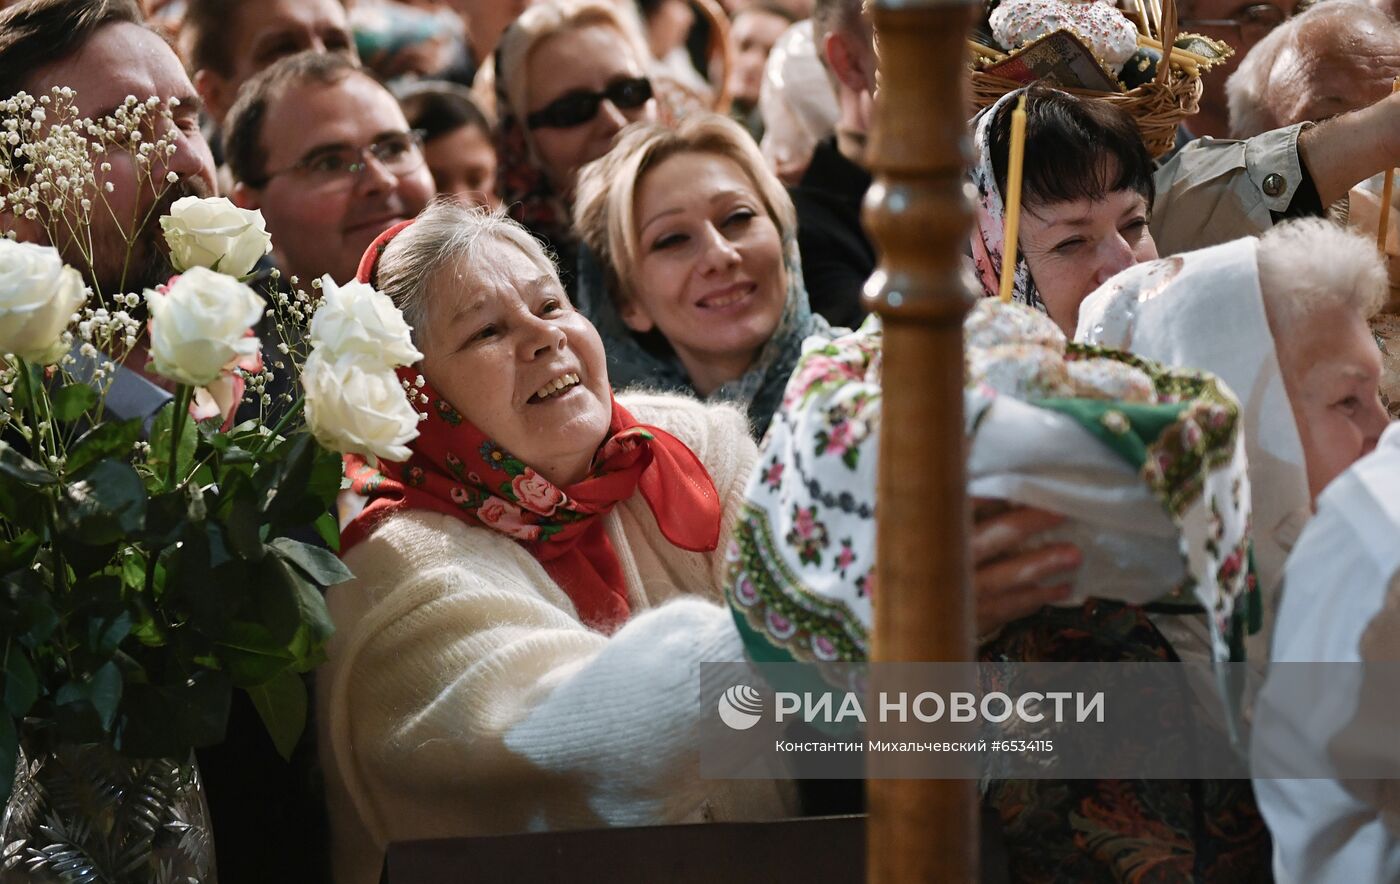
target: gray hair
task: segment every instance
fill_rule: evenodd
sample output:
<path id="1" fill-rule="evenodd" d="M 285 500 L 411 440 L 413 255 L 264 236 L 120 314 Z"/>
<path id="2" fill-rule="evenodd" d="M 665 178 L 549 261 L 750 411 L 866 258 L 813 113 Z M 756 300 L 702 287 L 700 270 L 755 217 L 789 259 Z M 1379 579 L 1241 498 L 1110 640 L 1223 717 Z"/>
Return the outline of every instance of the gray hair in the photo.
<path id="1" fill-rule="evenodd" d="M 1275 111 L 1280 101 L 1271 86 L 1272 74 L 1280 55 L 1289 47 L 1306 43 L 1348 45 L 1366 29 L 1373 29 L 1400 44 L 1400 25 L 1383 12 L 1361 0 L 1329 0 L 1319 3 L 1274 29 L 1252 48 L 1226 83 L 1231 137 L 1244 139 L 1300 121 L 1281 119 Z"/>
<path id="2" fill-rule="evenodd" d="M 461 261 L 477 259 L 491 242 L 515 246 L 542 270 L 557 278 L 557 269 L 545 247 L 528 230 L 508 216 L 504 208 L 492 211 L 479 207 L 467 208 L 451 200 L 432 203 L 411 225 L 392 238 L 384 249 L 377 266 L 376 287 L 391 298 L 413 330 L 414 341 L 421 348 L 420 330 L 427 321 L 430 287 L 439 273 Z"/>
<path id="3" fill-rule="evenodd" d="M 1311 318 L 1331 310 L 1348 310 L 1367 321 L 1379 311 L 1389 296 L 1388 271 L 1373 241 L 1323 218 L 1302 218 L 1281 223 L 1260 236 L 1257 255 L 1260 283 L 1270 327 L 1279 348 L 1284 350 Z"/>

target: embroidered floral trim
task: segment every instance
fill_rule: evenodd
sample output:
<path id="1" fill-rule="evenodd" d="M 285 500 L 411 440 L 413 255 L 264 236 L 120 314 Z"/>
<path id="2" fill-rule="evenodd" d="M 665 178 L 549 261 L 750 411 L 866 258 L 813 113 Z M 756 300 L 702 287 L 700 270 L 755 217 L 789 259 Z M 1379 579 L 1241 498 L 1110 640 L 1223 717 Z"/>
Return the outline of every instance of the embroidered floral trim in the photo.
<path id="1" fill-rule="evenodd" d="M 766 511 L 746 503 L 728 551 L 729 575 L 726 584 L 726 595 L 733 609 L 741 613 L 751 627 L 798 660 L 828 662 L 862 662 L 868 658 L 868 641 L 864 624 L 844 603 L 813 592 L 802 584 L 800 576 L 787 567 L 775 542 Z M 866 574 L 859 580 L 873 582 L 873 574 Z"/>

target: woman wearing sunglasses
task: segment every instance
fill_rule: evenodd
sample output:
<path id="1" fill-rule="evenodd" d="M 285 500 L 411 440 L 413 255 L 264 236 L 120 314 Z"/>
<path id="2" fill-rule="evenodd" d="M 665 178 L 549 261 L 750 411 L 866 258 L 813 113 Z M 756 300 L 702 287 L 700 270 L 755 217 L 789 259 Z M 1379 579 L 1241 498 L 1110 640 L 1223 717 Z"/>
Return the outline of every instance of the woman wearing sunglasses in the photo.
<path id="1" fill-rule="evenodd" d="M 567 289 L 574 292 L 573 278 L 578 258 L 578 241 L 570 226 L 570 212 L 578 169 L 608 152 L 618 132 L 632 122 L 656 120 L 657 108 L 647 70 L 649 55 L 633 24 L 626 22 L 608 0 L 552 0 L 530 7 L 505 31 L 497 55 L 495 90 L 500 121 L 497 136 L 498 170 L 497 183 L 501 199 L 512 215 L 554 251 Z"/>
<path id="2" fill-rule="evenodd" d="M 807 336 L 828 331 L 825 321 L 811 312 L 796 252 L 796 218 L 792 202 L 747 132 L 730 119 L 714 114 L 695 114 L 672 127 L 641 123 L 627 130 L 609 153 L 580 172 L 574 226 L 603 269 L 607 291 L 586 308 L 603 337 L 613 386 L 689 391 L 703 399 L 728 400 L 746 409 L 754 437 L 761 437 L 780 401 L 783 390 Z"/>

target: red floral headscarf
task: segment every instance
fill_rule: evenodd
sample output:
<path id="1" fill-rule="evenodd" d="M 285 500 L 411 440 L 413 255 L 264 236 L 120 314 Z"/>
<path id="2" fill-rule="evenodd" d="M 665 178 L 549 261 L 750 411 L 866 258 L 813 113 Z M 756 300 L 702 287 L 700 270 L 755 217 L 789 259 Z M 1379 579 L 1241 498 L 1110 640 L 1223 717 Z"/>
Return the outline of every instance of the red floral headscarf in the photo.
<path id="1" fill-rule="evenodd" d="M 412 403 L 426 418 L 419 423 L 420 434 L 409 446 L 413 453 L 405 463 L 371 462 L 359 455 L 345 455 L 345 470 L 353 491 L 370 499 L 366 507 L 341 532 L 342 553 L 367 537 L 381 520 L 395 512 L 419 509 L 447 514 L 473 525 L 492 529 L 520 542 L 571 598 L 583 623 L 606 632 L 616 628 L 630 616 L 625 578 L 602 517 L 640 490 L 666 539 L 683 550 L 714 551 L 719 541 L 721 506 L 712 479 L 696 455 L 681 441 L 658 427 L 640 424 L 614 399 L 608 433 L 584 479 L 564 487 L 556 486 L 487 437 L 425 383 L 418 385 L 418 368 L 399 368 L 398 377 L 413 390 Z M 390 239 L 406 226 L 406 222 L 388 230 L 366 251 L 357 279 L 372 283 L 379 256 Z"/>

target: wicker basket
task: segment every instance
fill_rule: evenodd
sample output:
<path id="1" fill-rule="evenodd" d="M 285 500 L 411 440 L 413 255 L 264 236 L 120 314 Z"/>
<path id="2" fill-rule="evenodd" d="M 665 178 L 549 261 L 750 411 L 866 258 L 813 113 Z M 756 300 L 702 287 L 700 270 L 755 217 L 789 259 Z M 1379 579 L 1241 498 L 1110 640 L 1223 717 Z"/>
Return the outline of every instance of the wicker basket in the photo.
<path id="1" fill-rule="evenodd" d="M 1149 152 L 1155 157 L 1160 157 L 1171 151 L 1175 144 L 1177 127 L 1182 120 L 1197 112 L 1203 88 L 1201 77 L 1212 61 L 1171 46 L 1177 36 L 1176 3 L 1168 0 L 1162 3 L 1163 19 L 1162 43 L 1140 35 L 1139 46 L 1151 46 L 1163 52 L 1155 80 L 1123 92 L 1105 92 L 1061 87 L 1066 93 L 1107 102 L 1125 111 L 1135 119 Z M 973 66 L 971 70 L 971 96 L 974 113 L 993 104 L 1004 95 L 1021 87 L 1025 84 L 986 73 L 976 67 L 976 62 L 999 61 L 1017 55 L 969 41 L 969 53 Z"/>

